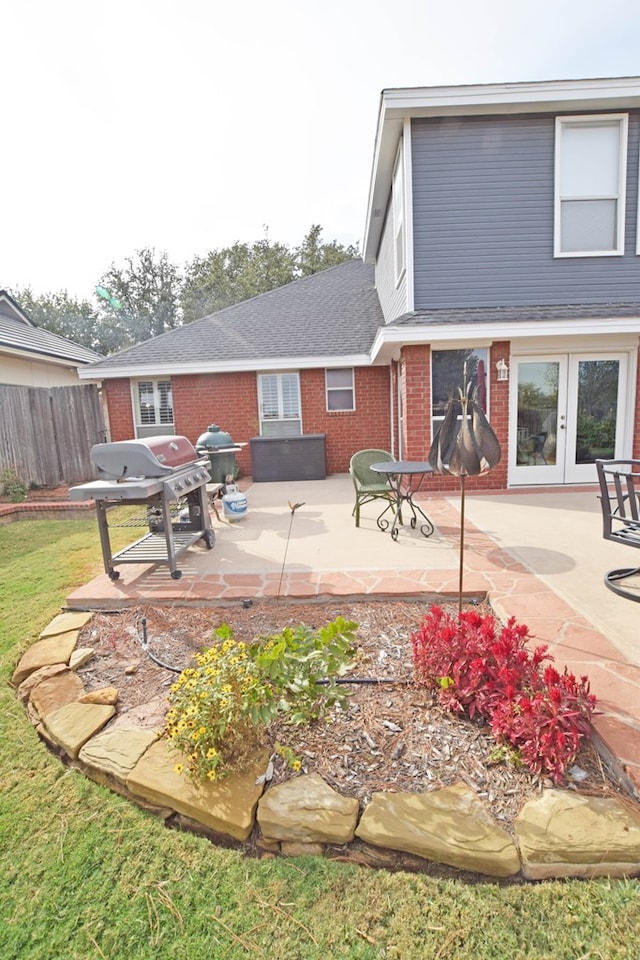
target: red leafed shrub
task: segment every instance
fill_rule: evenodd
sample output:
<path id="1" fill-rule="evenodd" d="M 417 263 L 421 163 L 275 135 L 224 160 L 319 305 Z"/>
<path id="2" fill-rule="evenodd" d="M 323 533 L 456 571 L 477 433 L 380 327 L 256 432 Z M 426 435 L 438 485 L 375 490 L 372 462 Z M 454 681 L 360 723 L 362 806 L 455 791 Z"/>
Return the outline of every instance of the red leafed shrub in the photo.
<path id="1" fill-rule="evenodd" d="M 587 677 L 582 677 L 579 682 L 565 669 L 563 675 L 546 662 L 552 659 L 544 645 L 531 650 L 526 644 L 531 638 L 527 627 L 510 619 L 506 626 L 500 626 L 492 615 L 481 615 L 475 611 L 463 612 L 456 617 L 444 613 L 440 607 L 432 606 L 421 627 L 411 638 L 416 682 L 437 690 L 440 701 L 455 713 L 484 717 L 498 742 L 510 746 L 533 773 L 543 773 L 560 782 L 567 766 L 575 759 L 582 737 L 588 734 L 596 698 L 591 694 Z"/>

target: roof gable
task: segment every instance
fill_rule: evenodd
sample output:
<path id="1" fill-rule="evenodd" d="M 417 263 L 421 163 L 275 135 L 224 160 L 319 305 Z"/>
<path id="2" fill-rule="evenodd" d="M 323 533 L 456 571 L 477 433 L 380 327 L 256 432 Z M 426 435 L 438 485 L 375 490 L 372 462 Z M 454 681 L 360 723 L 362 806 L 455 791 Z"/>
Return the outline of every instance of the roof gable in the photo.
<path id="1" fill-rule="evenodd" d="M 40 360 L 75 365 L 91 363 L 101 356 L 91 350 L 39 327 L 29 319 L 12 297 L 4 291 L 0 291 L 0 352 L 31 356 Z"/>
<path id="2" fill-rule="evenodd" d="M 35 325 L 12 297 L 4 290 L 0 290 L 0 316 L 5 316 L 30 326 L 35 326 Z"/>

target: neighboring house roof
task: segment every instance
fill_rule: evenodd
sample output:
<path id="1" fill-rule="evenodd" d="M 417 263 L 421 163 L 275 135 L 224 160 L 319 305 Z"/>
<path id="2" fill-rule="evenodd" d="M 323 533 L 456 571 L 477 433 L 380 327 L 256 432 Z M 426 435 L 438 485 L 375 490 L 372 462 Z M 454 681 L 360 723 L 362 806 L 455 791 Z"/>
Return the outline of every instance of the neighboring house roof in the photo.
<path id="1" fill-rule="evenodd" d="M 572 80 L 384 89 L 381 93 L 363 243 L 363 258 L 367 263 L 375 260 L 383 227 L 393 170 L 400 140 L 405 132 L 405 126 L 414 118 L 455 117 L 539 113 L 580 112 L 640 107 L 640 78 L 636 77 Z"/>
<path id="2" fill-rule="evenodd" d="M 370 350 L 378 328 L 384 321 L 374 284 L 374 268 L 356 259 L 298 280 L 167 332 L 93 364 L 80 373 L 82 380 L 151 375 L 327 366 L 332 364 L 353 365 L 370 363 Z"/>
<path id="3" fill-rule="evenodd" d="M 31 355 L 40 360 L 75 365 L 91 363 L 101 356 L 97 353 L 37 326 L 33 323 L 10 295 L 5 290 L 0 290 L 0 351 L 20 355 Z"/>

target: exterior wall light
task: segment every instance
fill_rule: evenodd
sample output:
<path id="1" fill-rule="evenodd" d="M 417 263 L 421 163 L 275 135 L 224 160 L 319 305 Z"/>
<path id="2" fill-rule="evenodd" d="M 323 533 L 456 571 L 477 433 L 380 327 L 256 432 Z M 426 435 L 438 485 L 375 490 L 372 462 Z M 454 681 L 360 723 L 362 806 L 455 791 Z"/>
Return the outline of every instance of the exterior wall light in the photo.
<path id="1" fill-rule="evenodd" d="M 497 381 L 508 381 L 509 377 L 509 368 L 505 360 L 506 359 L 501 359 L 496 363 L 497 377 Z"/>

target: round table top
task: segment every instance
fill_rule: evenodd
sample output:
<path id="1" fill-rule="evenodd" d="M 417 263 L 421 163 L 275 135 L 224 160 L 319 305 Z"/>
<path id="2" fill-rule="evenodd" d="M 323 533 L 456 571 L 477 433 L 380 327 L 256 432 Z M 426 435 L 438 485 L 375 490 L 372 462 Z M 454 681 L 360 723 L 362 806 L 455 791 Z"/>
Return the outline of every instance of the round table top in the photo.
<path id="1" fill-rule="evenodd" d="M 429 462 L 421 461 L 385 461 L 375 463 L 370 465 L 370 469 L 379 473 L 396 475 L 403 474 L 409 475 L 414 474 L 424 474 L 433 472 L 433 469 Z"/>

